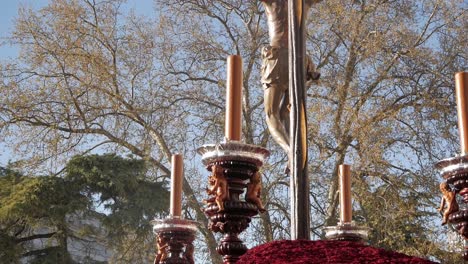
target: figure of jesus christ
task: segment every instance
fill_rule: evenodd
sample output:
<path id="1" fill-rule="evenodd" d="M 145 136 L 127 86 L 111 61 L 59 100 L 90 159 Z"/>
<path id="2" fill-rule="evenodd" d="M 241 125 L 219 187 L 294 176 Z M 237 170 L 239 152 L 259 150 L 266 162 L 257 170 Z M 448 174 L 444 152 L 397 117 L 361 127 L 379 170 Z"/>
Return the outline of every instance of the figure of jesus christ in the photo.
<path id="1" fill-rule="evenodd" d="M 289 154 L 289 90 L 288 92 L 289 80 L 288 51 L 288 0 L 261 0 L 264 6 L 269 30 L 270 44 L 262 49 L 262 76 L 261 80 L 264 90 L 264 102 L 266 117 L 266 121 L 270 132 L 274 140 Z M 306 60 L 306 68 L 307 84 L 320 78 L 320 74 L 314 70 L 316 69 L 311 60 L 307 55 Z M 305 15 L 312 5 L 322 0 L 305 0 L 305 5 L 303 9 Z"/>

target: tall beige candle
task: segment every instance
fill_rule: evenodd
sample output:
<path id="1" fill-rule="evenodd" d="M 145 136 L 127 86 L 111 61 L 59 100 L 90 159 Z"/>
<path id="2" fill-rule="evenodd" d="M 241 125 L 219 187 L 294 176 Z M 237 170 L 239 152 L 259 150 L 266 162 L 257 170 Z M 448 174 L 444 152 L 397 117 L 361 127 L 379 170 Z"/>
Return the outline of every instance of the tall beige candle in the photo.
<path id="1" fill-rule="evenodd" d="M 340 218 L 341 222 L 352 222 L 352 209 L 351 186 L 351 180 L 350 165 L 344 164 L 339 166 L 340 193 Z"/>
<path id="2" fill-rule="evenodd" d="M 182 206 L 182 194 L 183 172 L 183 156 L 180 154 L 173 154 L 171 164 L 172 165 L 171 176 L 171 185 L 170 208 L 170 213 L 172 216 L 179 217 L 181 216 Z"/>
<path id="3" fill-rule="evenodd" d="M 239 141 L 241 140 L 242 122 L 242 85 L 243 81 L 242 64 L 242 58 L 238 55 L 230 55 L 227 60 L 227 84 L 226 107 L 225 132 L 226 139 Z"/>
<path id="4" fill-rule="evenodd" d="M 458 122 L 460 136 L 461 154 L 464 155 L 468 154 L 468 72 L 459 72 L 455 74 L 455 81 L 457 102 Z"/>

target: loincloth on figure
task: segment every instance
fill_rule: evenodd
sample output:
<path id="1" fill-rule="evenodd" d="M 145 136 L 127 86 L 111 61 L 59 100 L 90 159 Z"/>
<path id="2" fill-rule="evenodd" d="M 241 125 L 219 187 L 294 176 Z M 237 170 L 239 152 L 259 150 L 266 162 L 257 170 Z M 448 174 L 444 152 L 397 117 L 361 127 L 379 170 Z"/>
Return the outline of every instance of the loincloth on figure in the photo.
<path id="1" fill-rule="evenodd" d="M 287 90 L 288 86 L 289 73 L 288 70 L 288 49 L 284 47 L 266 46 L 262 48 L 261 54 L 262 56 L 261 79 L 264 89 L 271 87 L 271 85 L 284 87 L 281 89 Z"/>
<path id="2" fill-rule="evenodd" d="M 283 90 L 287 91 L 289 83 L 289 70 L 288 49 L 283 47 L 266 46 L 262 48 L 261 54 L 262 56 L 261 81 L 265 90 L 273 85 L 282 87 L 282 91 Z M 316 68 L 311 59 L 310 56 L 306 55 L 305 60 L 306 68 L 305 66 L 306 82 L 306 86 L 309 87 L 313 82 L 317 81 L 320 77 L 320 73 L 316 71 Z"/>

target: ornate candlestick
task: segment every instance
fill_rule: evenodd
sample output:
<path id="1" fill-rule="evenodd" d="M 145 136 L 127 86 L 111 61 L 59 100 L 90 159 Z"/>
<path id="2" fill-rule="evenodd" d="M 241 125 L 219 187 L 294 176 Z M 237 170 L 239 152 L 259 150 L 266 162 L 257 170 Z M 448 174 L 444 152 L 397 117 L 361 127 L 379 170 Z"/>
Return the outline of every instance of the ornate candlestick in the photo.
<path id="1" fill-rule="evenodd" d="M 440 189 L 442 193 L 442 200 L 440 208 L 438 210 L 443 213 L 442 225 L 449 223 L 453 224 L 463 238 L 468 240 L 468 209 L 465 208 L 461 209 L 458 204 L 456 198 L 457 194 L 461 196 L 464 203 L 468 203 L 468 155 L 464 155 L 442 160 L 436 164 L 436 168 L 440 170 L 441 176 L 446 180 L 440 184 Z M 465 251 L 463 255 L 464 259 L 468 261 L 468 247 L 465 247 Z"/>
<path id="2" fill-rule="evenodd" d="M 239 238 L 238 235 L 246 229 L 251 221 L 251 217 L 264 210 L 263 206 L 259 198 L 261 186 L 259 169 L 262 165 L 264 161 L 269 155 L 269 151 L 263 148 L 257 146 L 245 144 L 237 141 L 230 141 L 213 145 L 205 145 L 197 150 L 202 157 L 202 161 L 208 170 L 212 172 L 209 178 L 209 186 L 206 190 L 211 197 L 205 200 L 206 204 L 205 213 L 209 219 L 209 223 L 208 227 L 211 231 L 225 234 L 217 247 L 217 252 L 223 256 L 224 263 L 235 263 L 248 249 Z M 245 196 L 241 196 L 244 192 L 247 189 Z"/>
<path id="3" fill-rule="evenodd" d="M 460 235 L 466 240 L 468 239 L 468 209 L 459 207 L 456 197 L 457 194 L 461 196 L 464 203 L 468 203 L 468 72 L 458 72 L 455 76 L 457 102 L 458 122 L 460 137 L 461 155 L 455 157 L 442 160 L 435 165 L 440 171 L 442 177 L 446 180 L 440 184 L 440 189 L 442 193 L 442 199 L 440 208 L 438 210 L 443 213 L 442 225 L 449 223 L 454 224 Z M 463 255 L 464 260 L 468 260 L 468 247 L 465 246 L 465 251 Z"/>
<path id="4" fill-rule="evenodd" d="M 171 161 L 172 168 L 171 173 L 171 184 L 170 207 L 170 216 L 165 219 L 158 219 L 151 221 L 154 233 L 157 235 L 156 241 L 157 245 L 157 253 L 153 264 L 194 264 L 193 253 L 194 249 L 192 244 L 194 240 L 197 229 L 197 222 L 189 220 L 181 219 L 182 203 L 183 162 L 183 157 L 179 154 L 173 154 Z"/>
<path id="5" fill-rule="evenodd" d="M 362 243 L 367 245 L 368 238 L 368 234 L 369 228 L 365 227 L 357 226 L 352 220 L 351 174 L 350 165 L 345 164 L 341 164 L 338 170 L 340 186 L 340 221 L 337 226 L 329 226 L 324 228 L 326 240 L 354 241 Z"/>
<path id="6" fill-rule="evenodd" d="M 202 157 L 202 162 L 212 174 L 209 178 L 207 192 L 210 197 L 204 201 L 207 205 L 204 211 L 209 219 L 208 228 L 214 232 L 221 232 L 224 236 L 216 249 L 223 257 L 224 263 L 235 263 L 248 249 L 237 236 L 246 229 L 251 221 L 251 217 L 264 210 L 260 197 L 261 185 L 261 176 L 259 169 L 269 155 L 269 151 L 258 146 L 241 143 L 242 121 L 242 58 L 237 55 L 230 55 L 227 60 L 227 96 L 225 128 L 225 142 L 217 144 L 205 145 L 197 150 Z M 245 197 L 241 196 L 246 188 Z"/>
<path id="7" fill-rule="evenodd" d="M 155 220 L 151 221 L 154 233 L 157 235 L 157 244 L 158 250 L 155 259 L 154 264 L 194 264 L 193 254 L 194 250 L 193 243 L 197 230 L 197 222 L 189 220 L 181 219 L 177 217 L 169 217 L 165 219 Z"/>

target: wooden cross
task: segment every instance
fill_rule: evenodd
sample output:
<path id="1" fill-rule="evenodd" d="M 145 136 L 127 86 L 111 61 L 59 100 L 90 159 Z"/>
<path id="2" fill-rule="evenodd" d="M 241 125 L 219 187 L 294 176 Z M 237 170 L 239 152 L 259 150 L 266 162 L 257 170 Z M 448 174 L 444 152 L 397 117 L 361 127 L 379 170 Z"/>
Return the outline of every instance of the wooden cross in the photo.
<path id="1" fill-rule="evenodd" d="M 308 157 L 306 103 L 305 66 L 306 51 L 305 50 L 305 19 L 307 14 L 303 13 L 304 0 L 288 0 L 289 39 L 289 92 L 291 109 L 290 114 L 290 150 L 289 154 L 290 178 L 291 218 L 291 239 L 310 239 L 310 215 L 309 184 L 307 166 Z"/>

